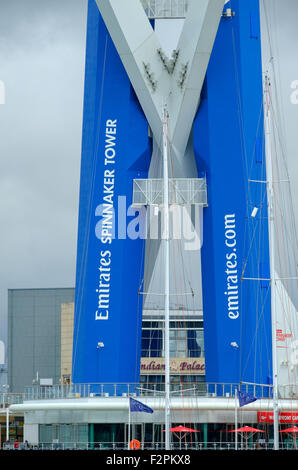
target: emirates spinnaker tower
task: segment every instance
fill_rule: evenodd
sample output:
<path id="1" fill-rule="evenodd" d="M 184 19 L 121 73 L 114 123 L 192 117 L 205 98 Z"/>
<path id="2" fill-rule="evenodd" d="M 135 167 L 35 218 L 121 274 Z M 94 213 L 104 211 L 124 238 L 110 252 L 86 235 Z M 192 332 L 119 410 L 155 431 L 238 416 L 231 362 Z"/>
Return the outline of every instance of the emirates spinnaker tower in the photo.
<path id="1" fill-rule="evenodd" d="M 169 202 L 171 209 L 171 241 L 170 312 L 173 317 L 190 320 L 203 316 L 206 372 L 206 382 L 237 384 L 242 381 L 270 384 L 272 373 L 270 295 L 266 186 L 255 183 L 266 179 L 263 119 L 263 74 L 262 69 L 259 0 L 224 0 L 89 0 L 86 59 L 84 113 L 78 239 L 74 337 L 73 348 L 73 383 L 135 383 L 139 381 L 142 319 L 150 311 L 151 317 L 162 319 L 164 283 L 162 272 L 164 252 L 162 246 L 162 155 L 163 109 L 168 113 L 169 169 Z M 160 40 L 158 28 L 166 28 L 179 19 L 180 29 L 170 55 Z"/>

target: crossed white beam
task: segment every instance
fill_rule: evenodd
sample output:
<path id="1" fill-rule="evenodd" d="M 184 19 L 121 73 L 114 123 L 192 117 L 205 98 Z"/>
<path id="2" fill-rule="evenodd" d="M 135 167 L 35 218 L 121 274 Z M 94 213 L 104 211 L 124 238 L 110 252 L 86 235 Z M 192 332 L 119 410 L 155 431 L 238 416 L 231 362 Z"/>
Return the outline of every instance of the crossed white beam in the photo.
<path id="1" fill-rule="evenodd" d="M 183 29 L 180 37 L 174 62 L 168 67 L 169 59 L 164 56 L 160 42 L 147 17 L 140 0 L 96 0 L 98 7 L 132 84 L 155 138 L 158 143 L 162 134 L 162 117 L 163 107 L 166 102 L 169 113 L 169 130 L 172 140 L 173 149 L 179 155 L 184 155 L 195 116 L 198 107 L 203 84 L 223 9 L 226 0 L 189 0 L 188 10 Z"/>

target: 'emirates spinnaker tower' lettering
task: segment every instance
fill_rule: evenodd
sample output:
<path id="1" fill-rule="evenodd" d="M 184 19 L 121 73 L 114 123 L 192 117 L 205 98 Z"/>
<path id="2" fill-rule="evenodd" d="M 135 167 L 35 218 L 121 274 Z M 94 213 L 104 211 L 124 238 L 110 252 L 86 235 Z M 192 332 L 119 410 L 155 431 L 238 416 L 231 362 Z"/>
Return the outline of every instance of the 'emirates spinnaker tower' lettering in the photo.
<path id="1" fill-rule="evenodd" d="M 102 209 L 101 210 L 102 219 L 100 223 L 100 233 L 98 233 L 98 225 L 95 230 L 96 234 L 101 241 L 101 243 L 111 245 L 114 231 L 114 199 L 115 177 L 115 168 L 114 168 L 116 157 L 116 144 L 117 120 L 107 120 L 106 125 L 106 132 L 105 147 L 104 162 L 103 197 Z M 96 290 L 98 300 L 97 309 L 95 313 L 95 320 L 108 320 L 109 316 L 110 295 L 112 254 L 110 250 L 100 250 L 99 273 L 99 281 Z M 97 208 L 94 215 L 99 215 Z"/>

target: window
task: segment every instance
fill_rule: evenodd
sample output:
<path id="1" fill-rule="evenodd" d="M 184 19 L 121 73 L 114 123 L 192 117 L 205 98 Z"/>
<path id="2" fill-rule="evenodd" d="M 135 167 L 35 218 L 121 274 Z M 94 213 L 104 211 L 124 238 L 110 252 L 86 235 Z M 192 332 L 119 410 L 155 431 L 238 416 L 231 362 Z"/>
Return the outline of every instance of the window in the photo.
<path id="1" fill-rule="evenodd" d="M 170 330 L 170 356 L 179 358 L 194 357 L 204 357 L 204 345 L 203 330 L 179 330 Z"/>
<path id="2" fill-rule="evenodd" d="M 173 391 L 181 391 L 179 390 L 189 391 L 191 396 L 196 389 L 196 394 L 200 390 L 205 391 L 205 377 L 198 375 L 170 375 L 170 390 Z M 141 385 L 143 394 L 146 394 L 147 390 L 151 396 L 151 391 L 157 391 L 157 392 L 165 390 L 165 375 L 141 375 L 140 380 Z"/>
<path id="3" fill-rule="evenodd" d="M 204 357 L 204 334 L 203 330 L 188 330 L 187 333 L 187 357 Z"/>
<path id="4" fill-rule="evenodd" d="M 144 357 L 162 357 L 163 338 L 162 331 L 160 330 L 143 329 L 142 332 L 142 345 L 141 356 Z"/>
<path id="5" fill-rule="evenodd" d="M 172 328 L 169 333 L 170 341 L 169 347 L 170 351 L 170 357 L 177 358 L 195 358 L 204 357 L 204 334 L 203 329 L 190 329 Z M 163 331 L 160 327 L 160 322 L 156 323 L 160 329 L 154 329 L 151 325 L 156 322 L 146 322 L 146 326 L 151 326 L 150 329 L 145 328 L 143 323 L 142 338 L 142 346 L 141 357 L 164 357 Z"/>

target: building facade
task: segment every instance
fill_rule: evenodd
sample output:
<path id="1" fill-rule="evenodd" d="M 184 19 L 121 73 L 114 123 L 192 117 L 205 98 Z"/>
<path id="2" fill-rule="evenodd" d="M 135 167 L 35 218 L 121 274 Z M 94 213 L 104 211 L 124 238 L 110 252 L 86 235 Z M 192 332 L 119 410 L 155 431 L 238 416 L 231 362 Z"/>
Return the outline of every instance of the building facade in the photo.
<path id="1" fill-rule="evenodd" d="M 171 377 L 171 391 L 177 391 L 196 386 L 199 390 L 199 384 L 205 382 L 204 332 L 202 319 L 182 320 L 180 312 L 172 312 L 172 319 L 170 323 L 170 355 Z M 156 318 L 156 311 L 145 311 L 142 326 L 140 372 L 140 386 L 147 390 L 160 391 L 164 391 L 164 321 L 160 319 Z M 71 383 L 72 365 L 72 343 L 73 333 L 74 303 L 63 303 L 61 306 L 61 383 Z M 113 363 L 113 355 L 110 359 L 111 368 Z"/>
<path id="2" fill-rule="evenodd" d="M 74 288 L 55 288 L 53 289 L 13 289 L 8 291 L 8 377 L 9 391 L 23 393 L 25 388 L 35 383 L 50 383 L 55 384 L 59 383 L 61 376 L 61 303 L 74 301 Z"/>
<path id="3" fill-rule="evenodd" d="M 72 365 L 74 306 L 75 289 L 71 288 L 57 288 L 53 289 L 16 289 L 8 291 L 9 325 L 9 393 L 23 393 L 27 387 L 38 385 L 53 386 L 72 383 Z M 172 311 L 170 326 L 170 354 L 171 358 L 172 390 L 184 388 L 184 384 L 196 384 L 205 382 L 204 340 L 203 319 L 190 312 L 186 318 L 178 311 Z M 162 312 L 155 310 L 144 311 L 144 316 L 142 324 L 141 353 L 140 365 L 141 375 L 140 382 L 146 388 L 163 391 L 164 387 L 164 322 Z M 113 355 L 109 361 L 113 365 Z"/>

